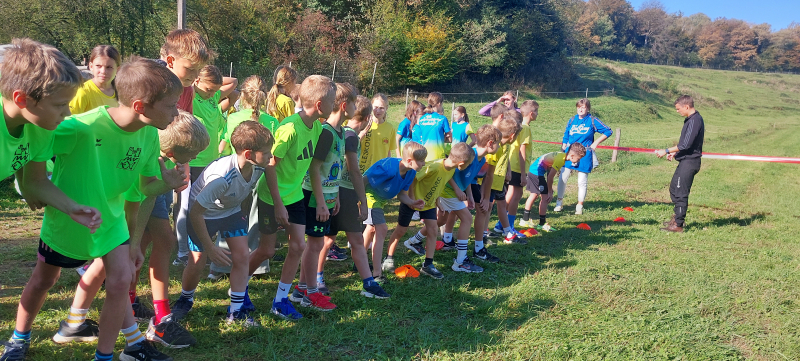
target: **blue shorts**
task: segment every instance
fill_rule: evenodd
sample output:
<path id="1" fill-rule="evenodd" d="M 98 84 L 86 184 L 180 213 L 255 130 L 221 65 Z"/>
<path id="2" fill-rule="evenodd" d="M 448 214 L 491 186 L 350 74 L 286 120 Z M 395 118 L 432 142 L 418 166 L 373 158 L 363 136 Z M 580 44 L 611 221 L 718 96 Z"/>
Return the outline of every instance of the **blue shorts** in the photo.
<path id="1" fill-rule="evenodd" d="M 169 219 L 169 214 L 172 203 L 173 193 L 170 191 L 163 194 L 157 196 L 155 202 L 154 207 L 150 216 L 161 219 Z"/>
<path id="2" fill-rule="evenodd" d="M 219 232 L 222 238 L 226 239 L 236 237 L 247 236 L 248 232 L 248 218 L 240 211 L 225 218 L 215 219 L 206 219 L 205 222 L 208 233 L 212 238 Z M 191 221 L 187 221 L 187 232 L 189 237 L 188 242 L 189 249 L 194 252 L 203 252 L 203 248 L 200 241 L 194 242 L 198 237 L 192 226 Z"/>

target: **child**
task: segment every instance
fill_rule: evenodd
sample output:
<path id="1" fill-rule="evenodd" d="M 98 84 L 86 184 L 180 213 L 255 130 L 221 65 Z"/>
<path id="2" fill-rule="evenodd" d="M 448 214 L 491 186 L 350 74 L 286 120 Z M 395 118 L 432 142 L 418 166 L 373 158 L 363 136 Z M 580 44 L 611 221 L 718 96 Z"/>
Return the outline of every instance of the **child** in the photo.
<path id="1" fill-rule="evenodd" d="M 445 188 L 439 201 L 440 209 L 447 212 L 447 216 L 439 220 L 439 225 L 444 224 L 445 228 L 443 235 L 443 250 L 457 249 L 457 256 L 451 268 L 455 271 L 473 273 L 482 272 L 482 268 L 474 264 L 467 257 L 468 242 L 472 218 L 469 209 L 475 209 L 474 195 L 469 190 L 471 184 L 477 180 L 478 174 L 486 162 L 485 155 L 494 154 L 498 151 L 502 137 L 501 132 L 491 125 L 485 125 L 478 130 L 475 136 L 477 142 L 474 150 L 474 159 L 467 169 L 463 171 L 457 169 Z M 461 221 L 456 243 L 453 240 L 453 230 L 456 217 Z M 467 206 L 463 202 L 467 200 Z"/>
<path id="2" fill-rule="evenodd" d="M 513 228 L 513 224 L 509 223 L 507 208 L 506 197 L 508 182 L 510 179 L 510 171 L 509 167 L 511 155 L 511 144 L 504 144 L 504 147 L 493 156 L 490 155 L 495 164 L 490 161 L 491 174 L 493 174 L 492 181 L 492 197 L 497 204 L 497 214 L 501 227 L 495 227 L 494 232 L 489 234 L 491 237 L 504 237 L 504 243 L 508 244 L 515 243 L 525 244 L 527 242 L 522 240 Z M 507 108 L 501 104 L 496 104 L 492 111 L 492 115 L 496 115 L 494 123 L 497 128 L 505 135 L 513 129 L 514 133 L 511 143 L 515 141 L 521 130 L 521 116 L 519 112 Z M 507 109 L 501 114 L 497 114 L 498 110 Z"/>
<path id="3" fill-rule="evenodd" d="M 302 257 L 299 284 L 294 289 L 289 299 L 293 302 L 298 302 L 305 307 L 310 307 L 322 311 L 331 311 L 337 307 L 322 293 L 328 291 L 318 289 L 317 277 L 320 262 L 324 261 L 327 251 L 323 253 L 324 245 L 324 237 L 329 231 L 331 221 L 330 217 L 338 213 L 340 208 L 339 185 L 345 148 L 344 139 L 344 131 L 341 125 L 347 117 L 352 117 L 355 111 L 355 101 L 356 91 L 350 84 L 336 84 L 335 106 L 323 126 L 308 172 L 303 181 L 304 201 L 306 216 L 306 226 L 307 244 Z"/>
<path id="4" fill-rule="evenodd" d="M 517 106 L 516 100 L 516 96 L 514 91 L 509 90 L 504 93 L 498 100 L 491 102 L 479 110 L 479 114 L 485 116 L 491 116 L 492 110 L 496 104 L 500 104 L 505 105 L 508 109 L 512 109 L 518 112 L 521 110 Z"/>
<path id="5" fill-rule="evenodd" d="M 228 324 L 240 321 L 247 327 L 258 326 L 246 309 L 242 309 L 245 297 L 249 274 L 249 249 L 247 243 L 248 222 L 241 208 L 241 203 L 248 197 L 258 181 L 271 157 L 270 149 L 274 141 L 268 129 L 259 123 L 252 121 L 247 121 L 240 124 L 231 136 L 231 143 L 237 154 L 219 158 L 204 169 L 197 181 L 193 183 L 190 198 L 189 224 L 187 226 L 191 256 L 182 277 L 182 294 L 173 307 L 172 313 L 177 319 L 181 319 L 191 310 L 194 300 L 194 294 L 205 266 L 207 257 L 217 264 L 226 266 L 230 265 L 231 301 L 227 317 Z M 225 250 L 215 245 L 211 237 L 219 232 L 226 241 L 230 251 Z"/>
<path id="6" fill-rule="evenodd" d="M 525 184 L 526 180 L 525 176 L 528 165 L 528 156 L 531 138 L 530 122 L 536 119 L 538 115 L 538 103 L 532 100 L 526 100 L 522 105 L 520 112 L 522 116 L 521 130 L 516 140 L 512 143 L 510 155 L 509 154 L 511 176 L 508 187 L 506 198 L 509 225 L 513 228 L 516 219 L 517 211 L 523 192 L 523 188 Z M 515 229 L 514 231 L 520 239 L 526 237 Z M 495 230 L 501 230 L 501 225 L 499 221 L 495 225 Z"/>
<path id="7" fill-rule="evenodd" d="M 362 150 L 359 163 L 360 171 L 363 173 L 376 162 L 387 157 L 391 157 L 392 152 L 396 147 L 396 142 L 392 140 L 392 135 L 396 133 L 394 125 L 386 121 L 386 113 L 388 106 L 388 98 L 383 93 L 379 93 L 372 97 L 372 115 L 369 126 L 359 134 Z"/>
<path id="8" fill-rule="evenodd" d="M 420 144 L 410 140 L 403 146 L 402 158 L 385 158 L 377 162 L 364 173 L 365 192 L 367 197 L 368 215 L 364 223 L 366 227 L 364 231 L 364 248 L 372 244 L 372 258 L 374 266 L 372 273 L 375 280 L 380 283 L 385 283 L 386 278 L 382 275 L 382 271 L 394 271 L 394 257 L 390 255 L 383 261 L 382 266 L 377 266 L 382 257 L 384 240 L 388 231 L 383 209 L 386 202 L 395 197 L 403 204 L 410 208 L 416 209 L 424 207 L 425 203 L 424 199 L 412 199 L 408 194 L 409 187 L 415 178 L 418 171 L 424 166 L 428 151 Z"/>
<path id="9" fill-rule="evenodd" d="M 87 260 L 100 257 L 107 275 L 106 298 L 101 315 L 95 360 L 111 360 L 114 345 L 120 329 L 125 335 L 127 344 L 121 356 L 121 360 L 170 360 L 144 339 L 134 320 L 130 301 L 126 294 L 132 280 L 132 270 L 140 266 L 143 258 L 136 240 L 129 241 L 129 234 L 123 216 L 123 193 L 141 176 L 141 189 L 145 195 L 157 195 L 186 184 L 181 167 L 167 170 L 161 160 L 162 181 L 158 179 L 158 134 L 154 128 L 165 129 L 177 114 L 176 104 L 182 89 L 179 79 L 166 69 L 152 61 L 136 58 L 122 66 L 118 72 L 117 87 L 120 105 L 117 109 L 101 107 L 89 112 L 69 118 L 57 128 L 53 150 L 57 157 L 53 179 L 55 184 L 65 190 L 67 194 L 99 208 L 104 215 L 105 221 L 94 235 L 73 224 L 66 215 L 48 206 L 45 211 L 39 250 L 39 258 L 32 277 L 25 287 L 18 310 L 16 330 L 29 331 L 35 317 L 63 267 L 70 268 L 80 266 Z M 91 185 L 91 191 L 87 192 L 87 180 Z"/>
<path id="10" fill-rule="evenodd" d="M 88 80 L 79 88 L 77 93 L 69 105 L 72 114 L 80 114 L 103 105 L 114 107 L 118 105 L 114 81 L 117 70 L 121 64 L 121 58 L 117 49 L 109 45 L 98 45 L 91 51 L 89 59 L 89 69 L 92 75 L 92 79 Z"/>
<path id="11" fill-rule="evenodd" d="M 431 92 L 428 97 L 428 105 L 424 111 L 425 114 L 421 116 L 412 130 L 413 140 L 423 145 L 428 149 L 428 155 L 426 161 L 430 161 L 445 158 L 445 143 L 452 141 L 452 134 L 449 122 L 443 114 L 442 106 L 443 98 L 442 94 L 437 92 Z"/>
<path id="12" fill-rule="evenodd" d="M 469 122 L 469 116 L 467 115 L 465 107 L 461 106 L 457 106 L 452 113 L 453 119 L 453 124 L 451 125 L 453 138 L 452 143 L 467 142 L 470 147 L 474 146 L 475 142 L 475 137 L 474 132 Z"/>
<path id="13" fill-rule="evenodd" d="M 303 201 L 302 182 L 311 162 L 317 142 L 322 131 L 322 126 L 318 119 L 328 117 L 332 111 L 336 93 L 335 85 L 329 78 L 314 74 L 305 79 L 301 85 L 300 94 L 303 111 L 286 118 L 276 132 L 274 145 L 272 151 L 273 157 L 258 188 L 258 205 L 259 229 L 261 236 L 259 247 L 251 253 L 249 262 L 251 275 L 263 261 L 272 257 L 275 251 L 276 232 L 279 224 L 285 226 L 289 239 L 289 251 L 286 257 L 271 312 L 277 316 L 289 320 L 298 320 L 303 316 L 296 311 L 287 298 L 299 265 L 301 256 L 305 248 L 303 236 L 306 223 L 306 211 Z"/>
<path id="14" fill-rule="evenodd" d="M 225 132 L 220 143 L 219 151 L 223 154 L 231 152 L 230 141 L 230 137 L 237 126 L 246 120 L 250 120 L 258 122 L 265 126 L 273 135 L 279 123 L 277 119 L 266 113 L 262 112 L 262 108 L 266 98 L 266 83 L 257 75 L 252 75 L 243 82 L 240 96 L 242 109 L 228 116 L 225 128 Z"/>
<path id="15" fill-rule="evenodd" d="M 403 158 L 401 153 L 404 145 L 408 142 L 412 140 L 412 128 L 416 125 L 419 118 L 423 113 L 425 107 L 419 102 L 413 99 L 408 106 L 405 113 L 405 117 L 398 126 L 396 134 L 396 154 L 398 158 Z"/>
<path id="16" fill-rule="evenodd" d="M 150 273 L 155 313 L 140 302 L 135 292 L 139 277 L 138 269 L 130 288 L 129 293 L 135 319 L 139 322 L 149 322 L 150 326 L 145 336 L 148 340 L 161 343 L 169 347 L 176 348 L 187 347 L 197 342 L 187 331 L 170 316 L 168 297 L 169 275 L 167 267 L 155 267 L 168 262 L 174 242 L 153 242 L 153 249 L 150 259 Z M 174 235 L 168 219 L 169 207 L 172 201 L 172 191 L 157 196 L 145 197 L 140 190 L 140 182 L 136 181 L 124 194 L 126 216 L 131 239 L 141 239 L 141 252 L 145 254 L 154 234 Z M 84 319 L 97 293 L 105 280 L 105 269 L 102 262 L 95 262 L 85 270 L 81 278 L 81 286 L 77 288 L 68 318 L 62 322 L 58 331 L 53 337 L 55 343 L 66 343 L 76 341 L 91 341 L 97 338 L 97 325 L 93 320 Z M 204 126 L 192 115 L 184 111 L 179 111 L 178 117 L 164 130 L 159 130 L 159 141 L 162 155 L 169 168 L 179 164 L 186 164 L 208 145 L 209 138 Z M 133 207 L 129 203 L 135 203 L 138 207 Z M 159 331 L 160 336 L 154 332 Z"/>
<path id="17" fill-rule="evenodd" d="M 298 76 L 296 70 L 288 66 L 281 65 L 276 69 L 273 81 L 274 84 L 267 95 L 266 107 L 267 113 L 277 119 L 279 123 L 283 123 L 284 119 L 295 114 L 295 102 L 289 95 L 297 88 L 296 83 Z"/>
<path id="18" fill-rule="evenodd" d="M 159 63 L 165 66 L 179 78 L 184 88 L 178 103 L 178 109 L 192 113 L 193 109 L 194 91 L 193 84 L 202 68 L 207 64 L 213 62 L 217 54 L 211 50 L 206 41 L 197 31 L 186 29 L 177 29 L 168 33 L 160 50 L 160 56 Z"/>
<path id="19" fill-rule="evenodd" d="M 0 128 L 0 152 L 2 156 L 0 163 L 0 180 L 16 173 L 21 192 L 31 208 L 36 209 L 49 205 L 69 215 L 74 221 L 87 227 L 92 232 L 101 225 L 100 213 L 97 209 L 78 204 L 53 185 L 47 176 L 47 162 L 53 155 L 54 130 L 69 113 L 67 104 L 74 96 L 82 80 L 80 72 L 68 58 L 54 47 L 42 44 L 29 39 L 13 39 L 11 46 L 3 52 L 4 61 L 0 63 L 0 112 L 4 122 Z M 16 332 L 6 350 L 12 358 L 14 354 L 24 354 L 28 347 L 30 338 L 29 327 L 26 332 Z"/>
<path id="20" fill-rule="evenodd" d="M 421 251 L 412 245 L 408 239 L 403 244 L 415 253 L 426 256 L 421 272 L 435 279 L 440 279 L 444 277 L 432 263 L 435 250 L 438 230 L 437 221 L 436 202 L 447 183 L 452 177 L 456 168 L 463 171 L 470 165 L 474 157 L 474 152 L 464 143 L 455 143 L 448 158 L 428 163 L 416 176 L 411 186 L 411 193 L 417 198 L 425 201 L 425 205 L 416 209 L 424 223 L 427 235 L 425 250 Z M 405 234 L 411 220 L 414 210 L 407 205 L 401 203 L 398 219 L 398 225 L 391 236 L 391 243 L 389 248 L 388 255 L 393 256 L 400 238 Z"/>
<path id="21" fill-rule="evenodd" d="M 527 174 L 527 183 L 526 188 L 532 195 L 526 203 L 523 216 L 525 221 L 529 220 L 531 208 L 537 195 L 541 196 L 539 207 L 539 223 L 535 228 L 541 231 L 552 231 L 546 221 L 546 217 L 547 207 L 552 198 L 553 192 L 553 180 L 555 176 L 567 162 L 577 167 L 585 155 L 586 151 L 585 147 L 579 143 L 573 143 L 570 147 L 567 153 L 559 152 L 548 153 L 537 158 L 531 165 Z"/>
<path id="22" fill-rule="evenodd" d="M 569 120 L 562 141 L 562 151 L 566 150 L 569 145 L 575 142 L 579 142 L 585 147 L 587 151 L 584 159 L 582 159 L 578 166 L 573 167 L 571 164 L 567 164 L 564 171 L 561 172 L 558 184 L 558 197 L 554 211 L 559 212 L 564 208 L 562 204 L 566 188 L 566 184 L 573 170 L 578 171 L 578 204 L 576 205 L 575 214 L 579 215 L 583 213 L 584 208 L 583 204 L 586 196 L 588 185 L 588 176 L 595 166 L 596 160 L 595 148 L 612 134 L 612 130 L 601 121 L 590 114 L 591 105 L 589 99 L 584 98 L 576 102 L 577 114 Z M 595 139 L 595 133 L 600 133 L 599 137 Z"/>

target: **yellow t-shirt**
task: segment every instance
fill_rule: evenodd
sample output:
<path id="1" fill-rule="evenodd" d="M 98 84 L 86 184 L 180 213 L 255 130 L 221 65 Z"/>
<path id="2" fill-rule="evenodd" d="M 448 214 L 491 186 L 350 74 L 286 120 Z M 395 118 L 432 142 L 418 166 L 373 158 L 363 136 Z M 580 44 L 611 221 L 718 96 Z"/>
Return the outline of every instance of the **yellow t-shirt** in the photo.
<path id="1" fill-rule="evenodd" d="M 107 105 L 110 107 L 114 107 L 118 106 L 118 102 L 113 96 L 109 96 L 103 93 L 92 80 L 88 80 L 81 85 L 76 94 L 69 104 L 70 110 L 72 114 L 80 114 L 101 106 Z"/>
<path id="2" fill-rule="evenodd" d="M 375 163 L 380 160 L 389 157 L 389 152 L 394 151 L 396 147 L 395 137 L 396 129 L 395 125 L 385 121 L 380 124 L 373 122 L 370 129 L 361 141 L 361 156 L 359 162 L 359 167 L 362 174 Z"/>
<path id="3" fill-rule="evenodd" d="M 277 119 L 279 123 L 282 123 L 285 118 L 290 116 L 295 113 L 295 102 L 289 97 L 283 94 L 279 94 L 276 99 L 276 110 L 275 114 L 269 114 Z"/>
<path id="4" fill-rule="evenodd" d="M 509 160 L 512 172 L 523 173 L 521 170 L 522 168 L 520 164 L 519 153 L 520 149 L 522 145 L 526 145 L 526 154 L 525 155 L 527 164 L 530 164 L 530 160 L 529 156 L 530 152 L 530 147 L 531 133 L 529 125 L 521 125 L 521 130 L 515 141 L 511 145 L 509 157 L 511 159 Z"/>
<path id="5" fill-rule="evenodd" d="M 493 175 L 492 190 L 498 191 L 502 190 L 505 182 L 505 176 L 508 169 L 509 161 L 510 145 L 501 145 L 495 154 L 486 154 L 486 163 L 495 167 Z M 484 178 L 479 179 L 479 184 L 482 184 Z"/>
<path id="6" fill-rule="evenodd" d="M 455 172 L 455 168 L 448 170 L 443 166 L 444 159 L 429 162 L 417 172 L 414 182 L 412 183 L 413 193 L 412 195 L 414 199 L 424 199 L 425 205 L 420 211 L 428 210 L 436 207 L 436 201 L 440 196 L 445 187 Z"/>

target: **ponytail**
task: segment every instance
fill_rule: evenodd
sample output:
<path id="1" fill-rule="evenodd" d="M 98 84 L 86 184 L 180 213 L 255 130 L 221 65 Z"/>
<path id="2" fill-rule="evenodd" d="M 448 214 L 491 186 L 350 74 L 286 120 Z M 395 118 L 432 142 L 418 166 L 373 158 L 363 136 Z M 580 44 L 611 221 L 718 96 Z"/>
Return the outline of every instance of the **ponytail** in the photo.
<path id="1" fill-rule="evenodd" d="M 468 115 L 464 106 L 459 106 L 455 108 L 455 110 L 463 114 L 464 114 L 464 121 L 467 123 L 469 123 L 469 119 Z"/>
<path id="2" fill-rule="evenodd" d="M 435 113 L 436 111 L 435 112 L 436 107 L 442 104 L 443 100 L 443 96 L 441 93 L 437 92 L 431 92 L 427 98 L 428 106 L 425 108 L 424 113 L 427 114 Z"/>
<path id="3" fill-rule="evenodd" d="M 241 95 L 242 107 L 245 108 L 249 108 L 253 110 L 251 120 L 258 122 L 261 113 L 261 109 L 264 105 L 266 97 L 265 87 L 266 85 L 258 75 L 252 75 L 245 80 L 242 85 Z"/>
<path id="4" fill-rule="evenodd" d="M 285 91 L 285 86 L 291 84 L 295 84 L 298 76 L 296 70 L 288 66 L 282 65 L 276 69 L 273 79 L 273 84 L 266 97 L 266 103 L 267 113 L 274 116 L 277 112 L 277 103 L 276 103 L 278 95 L 282 94 L 286 96 L 290 96 Z"/>

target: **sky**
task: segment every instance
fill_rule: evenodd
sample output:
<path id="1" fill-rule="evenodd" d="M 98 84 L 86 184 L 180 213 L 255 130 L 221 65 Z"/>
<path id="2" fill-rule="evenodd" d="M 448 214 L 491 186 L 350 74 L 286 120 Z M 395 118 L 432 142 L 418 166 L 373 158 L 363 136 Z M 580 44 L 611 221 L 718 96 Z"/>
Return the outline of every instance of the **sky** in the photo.
<path id="1" fill-rule="evenodd" d="M 700 12 L 709 16 L 712 20 L 719 17 L 738 19 L 757 24 L 768 23 L 772 26 L 772 30 L 776 31 L 788 27 L 792 20 L 800 24 L 800 0 L 767 0 L 763 1 L 727 0 L 660 0 L 668 13 L 675 13 L 680 11 L 686 16 Z M 636 11 L 648 0 L 629 0 Z"/>

